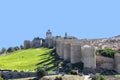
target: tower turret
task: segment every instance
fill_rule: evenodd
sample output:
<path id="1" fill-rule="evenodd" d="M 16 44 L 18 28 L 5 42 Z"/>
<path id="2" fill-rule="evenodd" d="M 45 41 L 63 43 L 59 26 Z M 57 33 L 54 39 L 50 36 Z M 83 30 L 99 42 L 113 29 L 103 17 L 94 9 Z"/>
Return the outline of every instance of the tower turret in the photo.
<path id="1" fill-rule="evenodd" d="M 46 33 L 46 38 L 52 38 L 52 33 L 49 28 L 48 31 Z"/>
<path id="2" fill-rule="evenodd" d="M 67 39 L 67 36 L 68 38 L 66 31 L 65 33 L 65 37 L 63 38 Z"/>
<path id="3" fill-rule="evenodd" d="M 52 33 L 49 28 L 47 32 L 46 31 L 46 36 L 45 45 L 46 47 L 51 48 L 53 47 L 53 40 Z"/>

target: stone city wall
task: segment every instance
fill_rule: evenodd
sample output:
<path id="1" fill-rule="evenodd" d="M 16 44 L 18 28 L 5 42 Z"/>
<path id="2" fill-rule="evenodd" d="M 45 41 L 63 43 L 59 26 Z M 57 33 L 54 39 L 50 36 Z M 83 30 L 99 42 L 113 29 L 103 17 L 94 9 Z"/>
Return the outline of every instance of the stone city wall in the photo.
<path id="1" fill-rule="evenodd" d="M 60 46 L 60 57 L 63 58 L 64 58 L 64 40 L 62 40 L 59 42 Z"/>
<path id="2" fill-rule="evenodd" d="M 57 40 L 56 38 L 56 52 L 58 55 L 58 56 L 62 57 L 61 50 L 61 42 L 63 39 L 62 38 L 58 38 Z"/>
<path id="3" fill-rule="evenodd" d="M 120 72 L 120 53 L 118 53 L 114 55 L 114 65 L 115 69 L 119 74 Z"/>
<path id="4" fill-rule="evenodd" d="M 84 63 L 84 67 L 87 68 L 96 68 L 96 59 L 95 48 L 91 46 L 86 45 L 84 46 L 83 46 L 81 50 L 82 52 L 82 62 Z"/>
<path id="5" fill-rule="evenodd" d="M 71 57 L 70 61 L 72 64 L 77 63 L 81 61 L 81 48 L 80 44 L 72 43 L 71 44 L 71 50 L 70 59 Z"/>
<path id="6" fill-rule="evenodd" d="M 72 64 L 80 62 L 83 62 L 84 66 L 84 68 L 91 68 L 95 69 L 96 67 L 98 68 L 102 68 L 110 70 L 113 70 L 115 68 L 116 71 L 120 73 L 120 54 L 116 54 L 114 59 L 101 56 L 96 56 L 96 48 L 92 46 L 86 45 L 84 44 L 89 44 L 89 42 L 87 42 L 75 39 L 68 39 L 59 38 L 55 39 L 55 43 L 54 41 L 56 48 L 56 53 L 61 57 L 59 58 L 64 58 L 62 59 L 67 60 L 71 62 Z"/>
<path id="7" fill-rule="evenodd" d="M 27 49 L 31 47 L 31 41 L 27 40 L 25 40 L 24 43 L 24 48 Z"/>
<path id="8" fill-rule="evenodd" d="M 101 56 L 100 55 L 98 56 L 97 54 L 96 59 L 96 64 L 97 68 L 101 68 L 109 70 L 113 70 L 114 68 L 114 59 L 112 58 Z"/>
<path id="9" fill-rule="evenodd" d="M 70 61 L 70 57 L 71 58 L 70 56 L 71 52 L 70 46 L 71 47 L 69 42 L 64 42 L 64 60 Z"/>
<path id="10" fill-rule="evenodd" d="M 31 47 L 34 48 L 38 48 L 42 46 L 42 40 L 33 40 L 31 43 Z"/>
<path id="11" fill-rule="evenodd" d="M 64 50 L 63 54 L 64 52 L 64 60 L 70 61 L 71 57 L 71 43 L 73 43 L 77 40 L 73 39 L 65 39 L 63 44 Z"/>

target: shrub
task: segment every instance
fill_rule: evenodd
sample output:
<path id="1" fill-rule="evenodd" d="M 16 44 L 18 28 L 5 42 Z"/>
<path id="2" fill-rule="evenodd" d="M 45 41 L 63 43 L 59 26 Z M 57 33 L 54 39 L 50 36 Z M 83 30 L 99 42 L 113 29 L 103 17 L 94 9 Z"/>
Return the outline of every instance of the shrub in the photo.
<path id="1" fill-rule="evenodd" d="M 78 70 L 71 70 L 71 74 L 74 75 L 78 75 Z"/>
<path id="2" fill-rule="evenodd" d="M 36 69 L 37 77 L 42 77 L 46 75 L 46 70 L 43 68 L 39 67 Z"/>
<path id="3" fill-rule="evenodd" d="M 107 57 L 114 57 L 114 54 L 118 52 L 116 50 L 108 49 L 102 49 L 97 51 L 100 55 Z"/>
<path id="4" fill-rule="evenodd" d="M 79 63 L 72 64 L 72 67 L 75 68 L 76 67 L 82 70 L 83 70 L 84 66 L 83 62 L 79 62 Z"/>
<path id="5" fill-rule="evenodd" d="M 1 54 L 6 53 L 6 48 L 2 48 L 1 53 L 3 53 Z"/>
<path id="6" fill-rule="evenodd" d="M 60 62 L 58 65 L 58 67 L 61 67 L 63 64 L 63 62 Z"/>
<path id="7" fill-rule="evenodd" d="M 93 80 L 105 80 L 107 79 L 103 76 L 99 75 L 95 75 L 92 79 Z"/>
<path id="8" fill-rule="evenodd" d="M 4 78 L 3 74 L 0 74 L 0 80 L 4 80 Z"/>
<path id="9" fill-rule="evenodd" d="M 4 80 L 4 79 L 0 77 L 0 80 Z"/>
<path id="10" fill-rule="evenodd" d="M 55 80 L 62 80 L 62 76 L 56 76 Z"/>
<path id="11" fill-rule="evenodd" d="M 16 50 L 12 47 L 9 47 L 7 50 L 8 53 L 14 52 Z"/>
<path id="12" fill-rule="evenodd" d="M 101 75 L 100 80 L 106 80 L 104 76 L 102 76 Z"/>

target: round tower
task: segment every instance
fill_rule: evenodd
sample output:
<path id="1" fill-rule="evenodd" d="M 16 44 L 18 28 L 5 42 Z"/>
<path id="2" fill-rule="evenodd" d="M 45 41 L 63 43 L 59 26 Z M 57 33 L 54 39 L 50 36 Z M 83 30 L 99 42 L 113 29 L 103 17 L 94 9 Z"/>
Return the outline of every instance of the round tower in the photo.
<path id="1" fill-rule="evenodd" d="M 73 64 L 77 63 L 81 61 L 81 45 L 77 43 L 71 43 L 70 53 L 71 52 L 70 57 L 70 59 L 71 57 L 70 62 Z"/>
<path id="2" fill-rule="evenodd" d="M 96 52 L 95 48 L 93 46 L 85 45 L 84 46 L 83 45 L 81 49 L 82 55 L 81 54 L 82 58 L 82 62 L 84 63 L 84 68 L 91 68 L 95 69 L 96 67 L 96 56 L 95 52 Z"/>
<path id="3" fill-rule="evenodd" d="M 115 72 L 116 70 L 119 74 L 120 72 L 120 54 L 118 53 L 117 52 L 114 56 L 114 62 Z"/>
<path id="4" fill-rule="evenodd" d="M 27 40 L 25 40 L 24 43 L 24 48 L 27 49 L 31 47 L 31 41 Z"/>
<path id="5" fill-rule="evenodd" d="M 66 60 L 70 61 L 70 43 L 68 42 L 64 42 L 64 60 Z"/>

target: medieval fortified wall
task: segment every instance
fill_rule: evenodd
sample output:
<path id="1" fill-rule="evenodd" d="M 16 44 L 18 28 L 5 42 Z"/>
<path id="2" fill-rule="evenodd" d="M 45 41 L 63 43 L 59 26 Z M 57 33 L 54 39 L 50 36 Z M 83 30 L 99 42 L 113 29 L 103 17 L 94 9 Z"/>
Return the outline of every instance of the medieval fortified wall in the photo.
<path id="1" fill-rule="evenodd" d="M 88 68 L 92 69 L 101 68 L 111 70 L 116 70 L 119 74 L 120 72 L 120 54 L 115 54 L 115 57 L 113 58 L 109 58 L 101 56 L 97 56 L 96 53 L 96 48 L 93 46 L 91 46 L 89 41 L 85 41 L 76 39 L 75 37 L 67 36 L 67 35 L 66 33 L 64 38 L 58 37 L 54 37 L 53 38 L 52 33 L 49 29 L 47 33 L 46 31 L 46 36 L 45 43 L 44 45 L 49 48 L 54 48 L 52 47 L 56 48 L 56 52 L 59 56 L 59 57 L 64 59 L 65 60 L 69 61 L 73 64 L 81 62 L 84 64 L 84 68 Z M 40 47 L 41 45 L 42 44 L 40 40 L 34 40 L 31 42 L 27 40 L 24 42 L 24 46 L 27 48 L 28 48 L 32 46 L 36 47 Z"/>
<path id="2" fill-rule="evenodd" d="M 37 37 L 35 38 L 31 41 L 29 40 L 25 40 L 24 43 L 24 47 L 25 49 L 32 48 L 38 48 L 43 46 L 43 42 L 42 38 Z"/>

